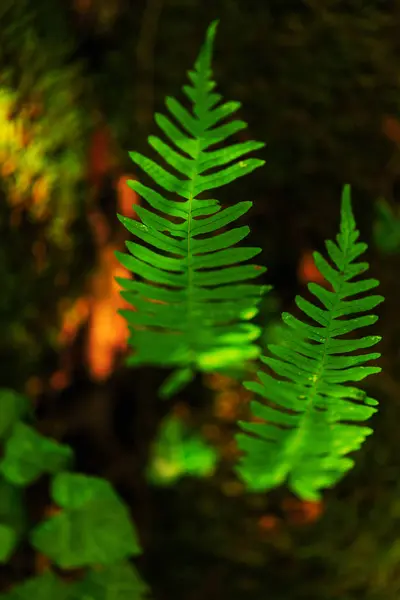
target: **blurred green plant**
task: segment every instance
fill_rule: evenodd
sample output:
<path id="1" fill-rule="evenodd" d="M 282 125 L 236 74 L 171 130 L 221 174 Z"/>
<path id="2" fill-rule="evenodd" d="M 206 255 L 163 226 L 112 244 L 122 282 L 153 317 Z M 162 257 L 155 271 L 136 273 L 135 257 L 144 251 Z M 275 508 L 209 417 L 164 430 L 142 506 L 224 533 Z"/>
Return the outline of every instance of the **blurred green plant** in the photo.
<path id="1" fill-rule="evenodd" d="M 7 191 L 8 200 L 13 210 L 19 207 L 24 208 L 33 222 L 45 224 L 49 239 L 56 245 L 65 249 L 71 247 L 71 236 L 67 234 L 69 226 L 82 209 L 80 188 L 86 175 L 86 152 L 88 133 L 93 125 L 88 103 L 89 95 L 80 63 L 70 63 L 69 59 L 73 46 L 73 38 L 66 25 L 66 16 L 62 10 L 56 12 L 43 0 L 39 0 L 33 4 L 25 0 L 4 0 L 0 8 L 0 34 L 2 42 L 0 53 L 0 173 Z"/>
<path id="2" fill-rule="evenodd" d="M 4 386 L 16 387 L 50 365 L 50 361 L 43 367 L 44 356 L 55 355 L 55 333 L 59 323 L 58 304 L 61 296 L 80 294 L 86 274 L 82 264 L 82 244 L 84 239 L 87 270 L 91 265 L 90 231 L 85 219 L 87 194 L 86 183 L 88 134 L 93 128 L 93 98 L 80 61 L 73 60 L 76 44 L 65 7 L 60 5 L 57 10 L 46 0 L 31 3 L 27 0 L 3 0 L 0 4 L 0 224 L 2 235 L 0 254 L 0 274 L 2 285 L 0 320 L 2 335 L 0 346 L 0 378 Z"/>
<path id="3" fill-rule="evenodd" d="M 162 421 L 156 438 L 153 443 L 147 473 L 147 478 L 150 483 L 157 486 L 172 486 L 180 479 L 186 476 L 203 478 L 212 475 L 218 461 L 218 452 L 206 442 L 200 434 L 192 430 L 178 417 L 174 415 L 169 415 Z"/>
<path id="4" fill-rule="evenodd" d="M 376 203 L 376 216 L 373 229 L 374 242 L 382 254 L 389 255 L 398 253 L 400 250 L 400 215 L 399 211 L 395 209 L 383 198 L 379 198 Z"/>

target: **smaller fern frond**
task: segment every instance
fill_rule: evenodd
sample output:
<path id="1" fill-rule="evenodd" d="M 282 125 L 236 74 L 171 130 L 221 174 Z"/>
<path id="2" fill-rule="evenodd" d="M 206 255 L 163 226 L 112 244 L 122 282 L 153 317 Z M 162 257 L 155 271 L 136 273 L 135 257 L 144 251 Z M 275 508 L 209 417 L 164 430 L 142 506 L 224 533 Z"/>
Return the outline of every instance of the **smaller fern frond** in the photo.
<path id="1" fill-rule="evenodd" d="M 378 336 L 352 337 L 341 337 L 377 322 L 378 316 L 368 313 L 385 299 L 379 295 L 363 295 L 380 284 L 376 279 L 352 280 L 368 269 L 368 263 L 355 261 L 367 250 L 367 244 L 358 242 L 359 234 L 352 211 L 349 186 L 345 186 L 342 197 L 340 232 L 335 241 L 325 241 L 330 262 L 317 252 L 313 253 L 316 266 L 333 289 L 329 290 L 311 282 L 307 287 L 318 301 L 317 305 L 297 295 L 296 304 L 313 324 L 302 321 L 287 313 L 283 313 L 283 336 L 281 345 L 272 344 L 268 346 L 272 356 L 262 357 L 263 362 L 279 377 L 274 377 L 264 372 L 258 372 L 259 382 L 246 382 L 245 387 L 261 396 L 268 404 L 257 400 L 250 403 L 251 412 L 258 422 L 239 422 L 242 432 L 237 435 L 237 443 L 244 454 L 237 469 L 240 476 L 252 491 L 264 491 L 281 484 L 287 479 L 291 489 L 304 500 L 319 500 L 321 488 L 333 486 L 353 465 L 354 461 L 345 455 L 360 448 L 365 438 L 372 433 L 372 429 L 353 423 L 367 420 L 376 410 L 377 402 L 356 387 L 345 385 L 350 382 L 357 382 L 381 370 L 379 366 L 363 366 L 368 362 L 377 360 L 381 354 L 376 352 L 351 354 L 375 345 L 382 338 Z"/>
<path id="2" fill-rule="evenodd" d="M 199 195 L 227 184 L 263 165 L 263 160 L 244 157 L 251 152 L 264 147 L 264 143 L 249 141 L 218 148 L 212 148 L 247 126 L 244 121 L 234 120 L 224 123 L 241 105 L 237 102 L 220 103 L 221 96 L 213 92 L 216 83 L 212 80 L 211 57 L 217 22 L 213 22 L 208 29 L 205 43 L 201 50 L 193 71 L 189 71 L 190 84 L 182 88 L 192 105 L 191 112 L 175 98 L 167 97 L 166 104 L 169 115 L 156 114 L 155 119 L 167 141 L 153 135 L 147 140 L 168 168 L 137 152 L 130 152 L 131 158 L 163 192 L 158 191 L 136 180 L 128 183 L 150 206 L 134 206 L 142 222 L 117 215 L 120 220 L 137 241 L 126 243 L 130 254 L 117 253 L 118 260 L 135 275 L 135 281 L 118 279 L 124 290 L 121 295 L 137 309 L 120 311 L 127 320 L 131 336 L 129 342 L 135 353 L 127 359 L 130 365 L 145 364 L 179 368 L 162 388 L 162 395 L 168 396 L 187 383 L 197 370 L 207 371 L 240 365 L 258 356 L 259 348 L 255 341 L 261 333 L 260 327 L 248 322 L 256 315 L 261 297 L 267 287 L 249 283 L 266 269 L 247 262 L 261 252 L 260 248 L 236 247 L 249 233 L 248 226 L 230 227 L 252 207 L 252 201 L 243 201 L 222 209 L 217 199 L 200 199 Z"/>

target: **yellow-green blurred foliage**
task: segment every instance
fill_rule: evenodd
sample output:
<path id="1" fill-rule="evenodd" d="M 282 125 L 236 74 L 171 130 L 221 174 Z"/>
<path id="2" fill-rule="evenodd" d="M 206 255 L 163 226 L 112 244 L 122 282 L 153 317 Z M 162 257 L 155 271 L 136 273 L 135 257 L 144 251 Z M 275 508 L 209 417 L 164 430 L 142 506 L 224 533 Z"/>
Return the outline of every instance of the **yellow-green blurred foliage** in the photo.
<path id="1" fill-rule="evenodd" d="M 27 210 L 32 221 L 46 223 L 49 237 L 55 244 L 66 248 L 71 241 L 68 235 L 68 226 L 79 213 L 78 202 L 82 200 L 77 191 L 86 174 L 86 161 L 87 134 L 93 122 L 87 104 L 87 90 L 80 64 L 69 62 L 73 41 L 60 15 L 44 0 L 33 3 L 23 0 L 4 0 L 0 7 L 0 34 L 2 42 L 0 52 L 0 172 L 9 203 L 12 208 L 23 207 Z"/>

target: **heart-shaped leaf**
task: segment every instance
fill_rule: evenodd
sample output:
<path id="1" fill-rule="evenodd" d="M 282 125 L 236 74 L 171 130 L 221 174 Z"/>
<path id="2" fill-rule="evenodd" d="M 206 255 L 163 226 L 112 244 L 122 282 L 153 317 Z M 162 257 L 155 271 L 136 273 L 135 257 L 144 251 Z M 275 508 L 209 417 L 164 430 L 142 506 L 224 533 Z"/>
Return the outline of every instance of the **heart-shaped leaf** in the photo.
<path id="1" fill-rule="evenodd" d="M 73 588 L 70 586 L 64 583 L 52 573 L 47 573 L 41 576 L 29 579 L 23 583 L 14 587 L 10 592 L 0 595 L 0 600 L 66 600 L 73 600 L 72 594 Z M 82 596 L 79 600 L 83 600 Z"/>
<path id="2" fill-rule="evenodd" d="M 96 564 L 108 565 L 141 553 L 136 531 L 127 509 L 108 483 L 98 478 L 64 473 L 57 476 L 52 487 L 54 499 L 64 505 L 77 506 L 77 508 L 68 508 L 36 527 L 31 535 L 31 541 L 34 547 L 47 556 L 56 564 L 62 568 L 73 568 Z M 74 493 L 75 482 L 78 493 Z"/>
<path id="3" fill-rule="evenodd" d="M 144 583 L 136 569 L 127 562 L 117 564 L 98 570 L 91 570 L 84 579 L 76 585 L 76 600 L 84 598 L 86 600 L 144 600 L 147 596 L 149 592 L 148 585 Z"/>
<path id="4" fill-rule="evenodd" d="M 44 473 L 55 473 L 65 468 L 72 462 L 73 452 L 69 446 L 61 444 L 39 434 L 35 429 L 19 421 L 15 426 L 5 445 L 5 454 L 3 459 L 0 464 L 0 471 L 8 481 L 16 485 L 23 486 L 31 483 Z"/>
<path id="5" fill-rule="evenodd" d="M 87 505 L 94 500 L 99 499 L 105 500 L 109 498 L 117 502 L 120 502 L 118 497 L 110 483 L 102 478 L 88 476 L 76 473 L 62 472 L 53 478 L 51 489 L 52 498 L 56 504 L 63 508 L 70 509 L 75 509 L 83 507 Z"/>

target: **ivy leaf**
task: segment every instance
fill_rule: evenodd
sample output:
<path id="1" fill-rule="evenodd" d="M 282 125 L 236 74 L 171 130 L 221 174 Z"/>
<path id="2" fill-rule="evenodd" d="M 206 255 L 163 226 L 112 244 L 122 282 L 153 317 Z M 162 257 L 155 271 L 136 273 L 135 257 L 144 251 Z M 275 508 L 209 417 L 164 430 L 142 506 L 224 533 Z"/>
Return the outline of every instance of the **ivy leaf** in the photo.
<path id="1" fill-rule="evenodd" d="M 102 478 L 86 476 L 81 474 L 64 472 L 57 475 L 52 482 L 52 498 L 56 504 L 65 509 L 77 509 L 88 506 L 92 502 L 99 499 L 105 500 L 109 499 L 112 501 L 120 503 L 119 499 L 110 483 Z"/>
<path id="2" fill-rule="evenodd" d="M 83 581 L 76 586 L 76 600 L 84 598 L 86 600 L 141 600 L 148 596 L 149 590 L 148 586 L 144 583 L 136 569 L 127 562 L 121 563 L 97 570 L 90 571 Z"/>
<path id="3" fill-rule="evenodd" d="M 8 437 L 14 425 L 24 416 L 28 413 L 31 407 L 27 398 L 23 395 L 18 393 L 13 390 L 5 388 L 1 388 L 0 393 L 1 410 L 0 413 L 0 438 Z"/>
<path id="4" fill-rule="evenodd" d="M 126 507 L 113 491 L 111 485 L 95 477 L 87 477 L 82 475 L 62 473 L 55 478 L 52 488 L 52 496 L 65 506 L 73 506 L 65 510 L 36 527 L 31 535 L 31 541 L 34 547 L 47 556 L 56 564 L 62 568 L 74 568 L 97 564 L 107 565 L 141 553 L 136 531 Z"/>
<path id="5" fill-rule="evenodd" d="M 60 444 L 41 435 L 33 428 L 19 421 L 15 426 L 5 445 L 5 454 L 0 466 L 0 471 L 8 481 L 16 485 L 24 486 L 31 483 L 44 473 L 55 473 L 63 469 L 72 461 L 73 455 L 73 451 L 69 446 Z"/>
<path id="6" fill-rule="evenodd" d="M 0 595 L 0 600 L 47 600 L 51 599 L 58 600 L 72 600 L 71 591 L 72 593 L 72 587 L 64 583 L 52 573 L 49 572 L 41 576 L 32 578 L 19 585 L 15 586 L 10 592 Z"/>

